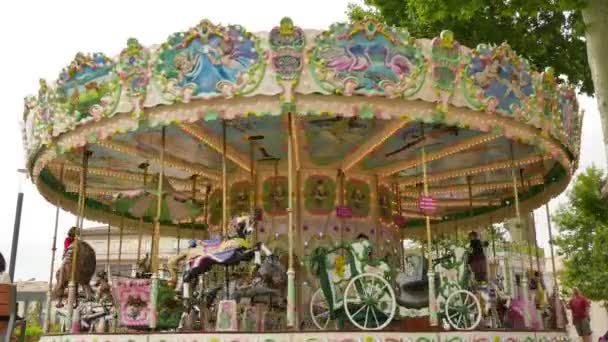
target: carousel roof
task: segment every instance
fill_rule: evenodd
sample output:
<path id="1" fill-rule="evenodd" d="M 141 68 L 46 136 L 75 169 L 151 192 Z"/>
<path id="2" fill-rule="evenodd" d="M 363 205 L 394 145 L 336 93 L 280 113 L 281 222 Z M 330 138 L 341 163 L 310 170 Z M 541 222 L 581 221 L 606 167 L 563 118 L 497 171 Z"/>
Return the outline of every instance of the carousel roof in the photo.
<path id="1" fill-rule="evenodd" d="M 126 48 L 113 58 L 100 53 L 78 54 L 53 83 L 41 79 L 38 95 L 26 97 L 23 119 L 28 168 L 41 193 L 52 202 L 75 212 L 83 147 L 92 152 L 88 164 L 86 217 L 107 222 L 123 217 L 128 226 L 150 218 L 144 208 L 139 216 L 117 211 L 116 198 L 144 188 L 144 173 L 155 174 L 160 170 L 161 127 L 166 127 L 165 171 L 167 191 L 177 194 L 175 198 L 194 197 L 196 203 L 209 202 L 221 179 L 222 133 L 226 128 L 228 171 L 231 181 L 246 179 L 253 164 L 259 172 L 286 168 L 287 113 L 291 113 L 295 144 L 295 165 L 300 170 L 340 171 L 350 177 L 378 177 L 379 183 L 392 187 L 398 184 L 400 212 L 419 217 L 418 204 L 422 180 L 420 151 L 423 146 L 427 154 L 429 190 L 440 208 L 435 218 L 446 222 L 453 218 L 492 216 L 495 221 L 512 215 L 512 169 L 516 169 L 523 206 L 531 209 L 563 190 L 577 166 L 582 118 L 573 87 L 560 80 L 550 67 L 539 73 L 505 43 L 498 46 L 481 44 L 474 48 L 460 45 L 449 30 L 434 39 L 412 37 L 406 29 L 386 26 L 374 20 L 335 24 L 325 31 L 302 30 L 286 18 L 269 32 L 253 33 L 238 25 L 219 26 L 205 20 L 185 32 L 175 33 L 159 46 L 144 47 L 135 39 L 129 39 Z M 167 227 L 175 220 L 162 218 Z"/>

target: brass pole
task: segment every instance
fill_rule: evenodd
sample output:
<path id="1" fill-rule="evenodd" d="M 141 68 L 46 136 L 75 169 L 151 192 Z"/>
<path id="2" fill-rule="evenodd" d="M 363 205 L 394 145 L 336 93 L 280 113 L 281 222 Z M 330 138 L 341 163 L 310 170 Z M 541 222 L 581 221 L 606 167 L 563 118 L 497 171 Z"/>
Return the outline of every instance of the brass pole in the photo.
<path id="1" fill-rule="evenodd" d="M 221 160 L 222 170 L 222 237 L 225 237 L 227 234 L 227 213 L 228 215 L 227 208 L 227 179 L 226 148 L 227 150 L 226 132 L 227 128 L 225 119 L 222 122 L 222 156 Z"/>
<path id="2" fill-rule="evenodd" d="M 141 257 L 141 250 L 143 235 L 143 227 L 144 225 L 143 218 L 140 218 L 140 220 L 138 228 L 138 238 L 137 257 L 137 261 L 138 265 Z M 141 164 L 140 163 L 139 168 L 143 169 L 143 188 L 147 190 L 147 180 L 149 163 L 145 162 Z"/>
<path id="3" fill-rule="evenodd" d="M 151 269 L 152 275 L 152 286 L 150 296 L 151 311 L 150 320 L 150 328 L 154 330 L 157 326 L 158 318 L 157 301 L 159 282 L 159 256 L 160 234 L 160 220 L 162 216 L 163 187 L 164 173 L 164 162 L 166 142 L 166 129 L 163 125 L 161 132 L 161 139 L 160 168 L 157 192 L 157 200 L 156 215 L 154 221 L 154 225 L 152 237 Z"/>
<path id="4" fill-rule="evenodd" d="M 372 208 L 372 219 L 375 226 L 374 231 L 375 233 L 373 239 L 375 248 L 373 249 L 378 251 L 379 243 L 379 231 L 381 226 L 380 217 L 380 207 L 379 184 L 379 179 L 377 175 L 373 175 L 373 182 L 372 186 L 373 194 L 374 201 L 371 202 Z"/>
<path id="5" fill-rule="evenodd" d="M 73 245 L 73 250 L 71 263 L 70 278 L 68 289 L 68 311 L 67 316 L 68 326 L 73 330 L 77 330 L 76 327 L 72 327 L 72 322 L 74 306 L 77 302 L 78 286 L 77 274 L 79 243 L 81 238 L 80 233 L 82 228 L 85 203 L 86 203 L 86 184 L 88 169 L 88 162 L 89 154 L 88 150 L 85 146 L 82 150 L 82 166 L 80 175 L 78 203 L 76 223 L 76 233 Z"/>
<path id="6" fill-rule="evenodd" d="M 428 253 L 427 257 L 428 261 L 428 274 L 429 296 L 429 305 L 430 325 L 434 326 L 438 325 L 438 321 L 436 303 L 434 280 L 435 276 L 433 268 L 432 253 L 432 237 L 430 219 L 427 212 L 425 214 L 427 242 L 427 247 Z M 426 160 L 426 154 L 424 144 L 421 149 L 423 177 L 423 186 L 424 196 L 427 197 L 428 195 L 427 169 Z"/>
<path id="7" fill-rule="evenodd" d="M 295 319 L 295 298 L 296 300 L 295 285 L 294 254 L 293 247 L 293 232 L 294 228 L 293 215 L 293 201 L 294 197 L 293 176 L 293 145 L 292 118 L 292 114 L 288 112 L 288 140 L 287 144 L 288 174 L 288 247 L 289 251 L 288 260 L 288 268 L 287 272 L 288 282 L 287 315 L 287 327 L 293 328 L 296 324 Z"/>
<path id="8" fill-rule="evenodd" d="M 531 212 L 527 214 L 526 223 L 526 230 L 525 232 L 528 257 L 529 265 L 529 273 L 530 271 L 533 276 L 532 272 L 534 271 L 533 263 L 532 246 L 530 233 L 531 233 L 530 229 L 532 212 Z M 523 168 L 520 168 L 519 172 L 520 176 L 520 184 L 522 189 L 525 189 L 525 185 L 523 172 Z"/>
<path id="9" fill-rule="evenodd" d="M 51 320 L 51 298 L 53 285 L 54 275 L 54 265 L 56 254 L 57 246 L 56 248 L 58 229 L 59 219 L 61 199 L 61 195 L 57 198 L 56 207 L 54 230 L 51 252 L 52 252 L 50 267 L 49 284 L 46 301 L 46 315 L 44 323 L 44 332 L 48 334 Z M 60 171 L 60 177 L 59 181 L 63 186 L 64 175 L 65 173 L 64 166 L 62 163 Z"/>
<path id="10" fill-rule="evenodd" d="M 345 195 L 344 180 L 345 176 L 344 172 L 340 169 L 339 168 L 337 172 L 338 184 L 338 202 L 340 206 L 344 206 L 345 202 Z M 338 218 L 340 223 L 340 244 L 343 245 L 344 243 L 344 219 L 342 218 Z"/>
<path id="11" fill-rule="evenodd" d="M 124 218 L 122 217 L 120 218 L 119 237 L 119 248 L 118 257 L 119 275 L 123 274 L 122 273 L 121 266 L 122 268 L 122 247 L 123 243 L 124 225 Z"/>
<path id="12" fill-rule="evenodd" d="M 196 191 L 197 193 L 196 182 L 198 177 L 199 176 L 195 174 L 191 176 L 192 182 L 191 195 L 193 203 L 193 204 L 196 203 Z M 196 240 L 195 227 L 195 222 L 196 218 L 194 215 L 191 219 L 191 230 L 192 240 Z M 178 235 L 178 255 L 180 251 L 180 238 L 182 238 Z M 179 231 L 179 225 L 178 227 L 178 233 Z"/>
<path id="13" fill-rule="evenodd" d="M 254 148 L 254 141 L 250 136 L 249 142 L 250 140 L 250 149 L 249 153 L 250 163 L 250 187 L 249 191 L 250 215 L 254 215 L 255 205 L 255 176 L 256 178 L 255 171 L 255 164 L 254 157 L 255 159 Z M 253 234 L 253 243 L 257 242 L 257 229 L 254 229 Z"/>
<path id="14" fill-rule="evenodd" d="M 274 190 L 270 191 L 270 196 L 274 196 L 272 195 L 276 190 L 277 192 L 278 178 L 278 166 L 279 160 L 277 157 L 274 161 L 274 168 L 273 185 L 273 189 Z M 273 215 L 270 215 L 271 223 L 271 230 L 274 234 L 275 228 L 275 216 L 278 208 L 277 207 L 277 201 L 275 200 L 271 197 L 272 204 L 271 207 L 273 211 Z"/>
<path id="15" fill-rule="evenodd" d="M 469 175 L 466 177 L 468 190 L 469 204 L 469 217 L 472 217 L 473 215 L 473 202 L 472 195 L 471 176 Z"/>
<path id="16" fill-rule="evenodd" d="M 212 189 L 210 185 L 207 185 L 206 187 L 204 205 L 204 223 L 206 227 L 207 230 L 204 235 L 205 238 L 208 238 L 209 220 L 209 215 L 210 205 L 209 201 L 211 190 Z"/>
<path id="17" fill-rule="evenodd" d="M 106 256 L 106 271 L 109 278 L 110 276 L 110 245 L 111 229 L 111 225 L 112 224 L 108 223 L 107 230 L 107 237 Z"/>
<path id="18" fill-rule="evenodd" d="M 556 270 L 555 262 L 554 247 L 554 243 L 552 231 L 550 211 L 548 202 L 547 204 L 546 202 L 545 207 L 547 222 L 551 260 L 552 274 L 553 282 L 554 302 L 555 300 L 554 306 L 556 321 L 557 328 L 563 328 L 563 323 L 562 319 L 558 319 L 562 316 L 558 314 L 560 307 L 561 303 L 559 297 L 559 287 Z"/>
<path id="19" fill-rule="evenodd" d="M 512 178 L 515 206 L 515 210 L 517 222 L 517 229 L 523 229 L 521 219 L 519 204 L 517 180 L 514 163 L 513 162 L 512 173 Z M 527 274 L 526 274 L 524 258 L 520 250 L 518 252 L 520 260 L 521 274 L 520 280 L 521 294 L 527 306 L 528 295 L 527 280 Z M 524 314 L 524 322 L 527 327 L 528 325 L 529 319 L 527 314 Z"/>
<path id="20" fill-rule="evenodd" d="M 395 195 L 395 201 L 397 209 L 397 215 L 402 218 L 402 201 L 400 189 L 399 184 L 395 183 L 394 187 Z M 400 239 L 401 261 L 400 263 L 402 267 L 401 267 L 403 272 L 405 272 L 405 251 L 403 243 L 403 232 L 400 226 L 398 228 L 400 231 Z"/>
<path id="21" fill-rule="evenodd" d="M 532 212 L 532 230 L 534 242 L 534 249 L 536 261 L 537 270 L 540 276 L 541 270 L 541 266 L 539 250 L 537 240 L 537 232 L 534 212 Z"/>

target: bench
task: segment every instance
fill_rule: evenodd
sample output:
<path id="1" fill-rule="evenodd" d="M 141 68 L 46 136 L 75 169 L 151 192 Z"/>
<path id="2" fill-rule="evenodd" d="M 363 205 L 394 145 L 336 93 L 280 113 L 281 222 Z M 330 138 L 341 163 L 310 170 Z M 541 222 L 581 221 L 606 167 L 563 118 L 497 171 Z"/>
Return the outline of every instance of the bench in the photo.
<path id="1" fill-rule="evenodd" d="M 0 342 L 7 342 L 11 340 L 12 333 L 14 328 L 18 322 L 21 326 L 21 341 L 25 341 L 25 321 L 17 316 L 16 286 L 12 284 L 0 284 Z"/>

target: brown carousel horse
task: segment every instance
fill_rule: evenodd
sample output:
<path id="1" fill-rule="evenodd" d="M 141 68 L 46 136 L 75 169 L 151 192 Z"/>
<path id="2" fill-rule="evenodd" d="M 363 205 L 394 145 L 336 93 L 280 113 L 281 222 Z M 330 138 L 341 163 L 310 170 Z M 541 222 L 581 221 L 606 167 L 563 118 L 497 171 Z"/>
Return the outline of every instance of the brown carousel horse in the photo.
<path id="1" fill-rule="evenodd" d="M 90 284 L 91 279 L 95 273 L 96 263 L 96 255 L 94 250 L 87 242 L 79 241 L 71 244 L 64 254 L 62 265 L 56 272 L 56 281 L 52 293 L 52 300 L 58 300 L 57 308 L 63 306 L 63 300 L 66 296 L 65 291 L 68 286 L 69 278 L 70 280 L 73 253 L 73 249 L 76 243 L 78 243 L 78 258 L 76 266 L 76 278 L 78 283 L 83 289 L 87 298 L 88 299 L 92 299 L 94 294 Z"/>

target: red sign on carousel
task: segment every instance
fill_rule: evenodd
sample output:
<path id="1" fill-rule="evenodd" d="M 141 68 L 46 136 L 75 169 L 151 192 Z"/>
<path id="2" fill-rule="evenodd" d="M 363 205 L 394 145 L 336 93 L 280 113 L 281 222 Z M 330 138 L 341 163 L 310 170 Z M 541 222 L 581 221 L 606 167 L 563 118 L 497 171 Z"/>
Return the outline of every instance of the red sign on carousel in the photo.
<path id="1" fill-rule="evenodd" d="M 344 206 L 337 206 L 336 209 L 336 214 L 338 218 L 351 218 L 352 216 L 352 210 L 350 207 Z"/>
<path id="2" fill-rule="evenodd" d="M 427 212 L 432 212 L 436 210 L 437 208 L 436 200 L 433 198 L 429 196 L 421 196 L 419 200 L 419 207 L 422 211 Z"/>

